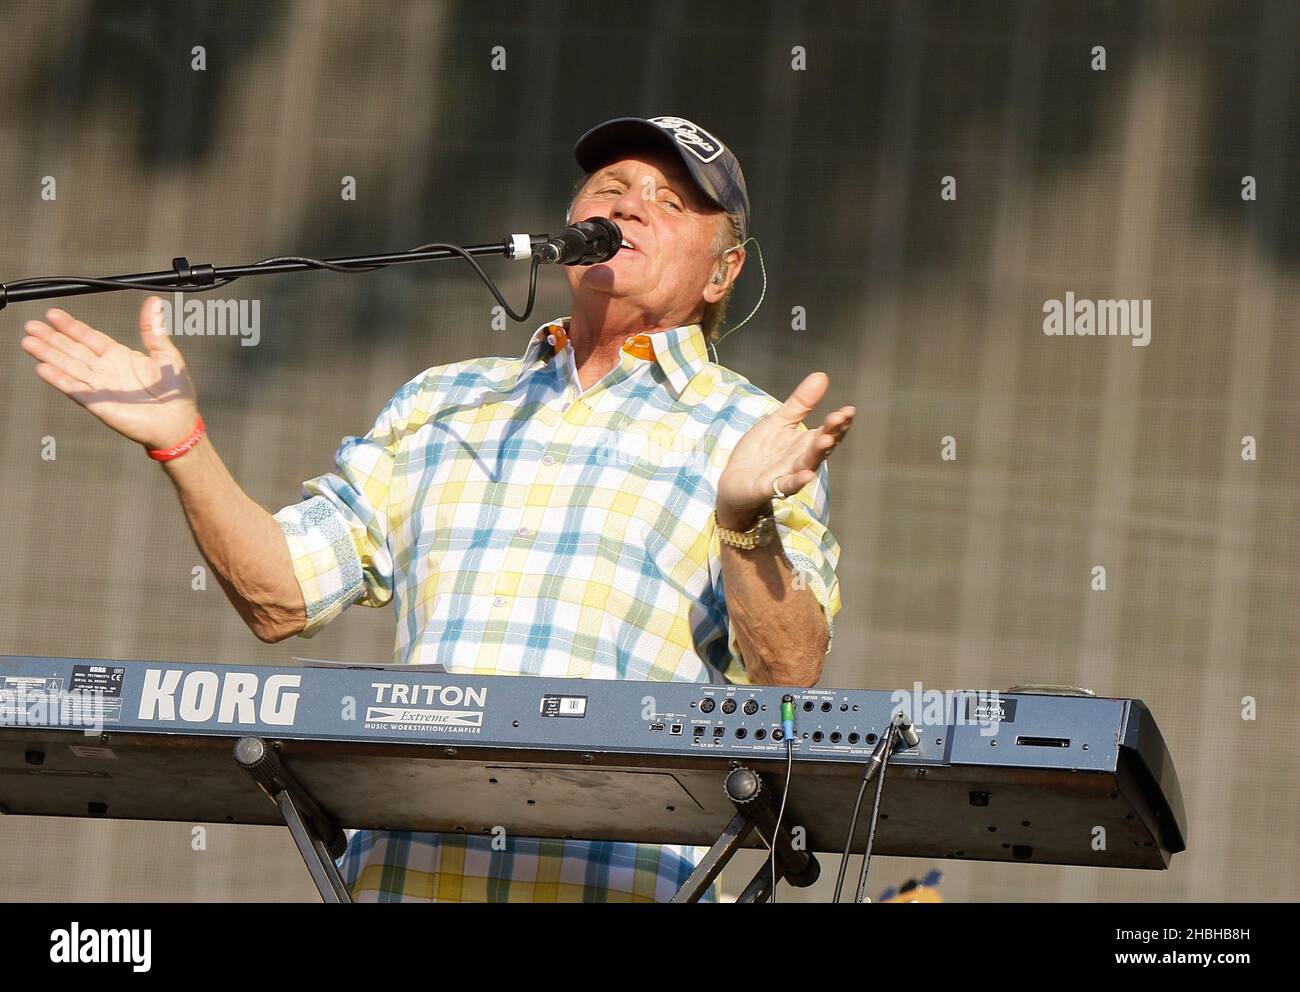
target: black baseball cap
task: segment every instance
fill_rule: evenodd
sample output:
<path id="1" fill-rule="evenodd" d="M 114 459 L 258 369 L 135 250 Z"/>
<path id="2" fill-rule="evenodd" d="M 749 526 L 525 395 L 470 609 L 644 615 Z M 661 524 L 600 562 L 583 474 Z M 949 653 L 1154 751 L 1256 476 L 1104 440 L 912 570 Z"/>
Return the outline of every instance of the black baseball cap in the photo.
<path id="1" fill-rule="evenodd" d="M 669 148 L 677 154 L 704 195 L 721 209 L 738 214 L 741 219 L 741 240 L 747 237 L 749 222 L 749 203 L 745 181 L 739 162 L 731 151 L 714 135 L 688 120 L 671 115 L 649 118 L 627 117 L 611 119 L 595 126 L 580 137 L 574 147 L 575 158 L 582 169 L 590 173 L 622 154 L 640 147 Z"/>

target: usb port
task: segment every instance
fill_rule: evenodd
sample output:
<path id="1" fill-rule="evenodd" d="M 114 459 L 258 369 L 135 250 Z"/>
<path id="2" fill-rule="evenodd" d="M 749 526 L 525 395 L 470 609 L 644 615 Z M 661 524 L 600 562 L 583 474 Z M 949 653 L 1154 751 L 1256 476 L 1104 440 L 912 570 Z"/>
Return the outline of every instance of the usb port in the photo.
<path id="1" fill-rule="evenodd" d="M 670 728 L 670 735 L 681 735 L 683 731 L 683 725 L 679 724 L 673 724 Z"/>
<path id="2" fill-rule="evenodd" d="M 650 725 L 649 730 L 652 732 L 662 732 L 666 726 L 662 723 L 654 723 Z"/>

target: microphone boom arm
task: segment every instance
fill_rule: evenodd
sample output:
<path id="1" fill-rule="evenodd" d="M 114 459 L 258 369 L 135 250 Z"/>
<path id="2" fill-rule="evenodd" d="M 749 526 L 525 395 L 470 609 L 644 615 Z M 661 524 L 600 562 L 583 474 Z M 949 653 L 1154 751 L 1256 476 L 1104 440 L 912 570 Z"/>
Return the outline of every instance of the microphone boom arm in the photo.
<path id="1" fill-rule="evenodd" d="M 466 247 L 437 243 L 424 245 L 402 252 L 332 258 L 320 260 L 299 256 L 278 256 L 250 264 L 219 267 L 204 263 L 192 264 L 184 257 L 173 258 L 171 270 L 98 278 L 63 276 L 36 277 L 0 284 L 0 311 L 11 303 L 128 290 L 160 292 L 201 292 L 223 287 L 242 277 L 317 270 L 351 273 L 373 271 L 393 265 L 458 258 L 468 261 L 510 317 L 517 321 L 526 320 L 533 309 L 538 265 L 549 259 L 545 250 L 557 240 L 548 235 L 512 235 L 499 242 Z M 486 255 L 500 255 L 519 260 L 531 258 L 529 295 L 524 313 L 516 314 L 475 259 Z"/>

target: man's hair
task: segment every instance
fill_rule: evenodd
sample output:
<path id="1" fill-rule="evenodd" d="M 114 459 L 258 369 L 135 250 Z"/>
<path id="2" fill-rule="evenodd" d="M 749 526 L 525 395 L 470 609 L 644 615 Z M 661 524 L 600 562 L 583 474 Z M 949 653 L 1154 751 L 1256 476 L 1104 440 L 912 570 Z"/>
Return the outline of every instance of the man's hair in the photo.
<path id="1" fill-rule="evenodd" d="M 727 251 L 740 246 L 742 242 L 742 219 L 740 213 L 726 212 L 725 223 L 720 226 L 714 245 L 713 254 L 715 264 L 720 261 Z M 721 300 L 714 303 L 705 305 L 700 320 L 703 334 L 707 342 L 715 342 L 725 316 L 728 302 L 735 287 L 734 281 Z M 566 224 L 572 223 L 572 206 L 578 195 L 592 174 L 585 174 L 577 180 L 570 195 L 565 217 Z"/>

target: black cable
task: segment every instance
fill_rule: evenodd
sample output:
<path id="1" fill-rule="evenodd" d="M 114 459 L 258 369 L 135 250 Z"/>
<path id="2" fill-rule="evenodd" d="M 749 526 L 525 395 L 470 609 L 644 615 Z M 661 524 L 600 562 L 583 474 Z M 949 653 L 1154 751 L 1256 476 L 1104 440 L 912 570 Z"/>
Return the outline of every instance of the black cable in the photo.
<path id="1" fill-rule="evenodd" d="M 868 867 L 876 829 L 881 797 L 885 780 L 888 761 L 893 749 L 897 733 L 896 725 L 891 724 L 886 733 L 888 737 L 882 756 L 876 793 L 873 799 L 871 819 L 865 845 L 855 902 L 862 903 L 865 891 Z"/>
<path id="2" fill-rule="evenodd" d="M 114 289 L 141 290 L 152 292 L 196 293 L 224 287 L 238 280 L 241 276 L 224 277 L 202 285 L 180 285 L 173 283 L 165 284 L 102 278 L 63 276 L 46 276 L 5 283 L 5 289 L 29 288 L 72 282 Z M 474 257 L 459 246 L 440 243 L 431 243 L 410 249 L 404 254 L 414 254 L 436 249 L 450 251 L 459 255 L 469 262 L 488 289 L 510 318 L 518 322 L 527 320 L 535 305 L 537 276 L 540 260 L 537 256 L 532 257 L 528 295 L 524 311 L 516 314 L 499 290 Z M 367 265 L 360 264 L 344 265 L 301 256 L 279 256 L 257 261 L 254 266 L 291 262 L 340 273 L 354 273 L 374 271 L 396 263 L 390 262 Z"/>
<path id="3" fill-rule="evenodd" d="M 840 903 L 843 885 L 850 856 L 853 837 L 855 832 L 862 801 L 869 778 L 871 764 L 868 760 L 860 785 L 850 822 L 842 856 L 832 902 Z"/>
<path id="4" fill-rule="evenodd" d="M 874 772 L 878 769 L 881 781 L 873 805 L 871 834 L 874 834 L 874 826 L 881 788 L 883 784 L 884 770 L 898 735 L 897 728 L 891 723 L 878 745 L 866 762 L 849 825 L 832 901 L 836 903 L 840 902 L 853 840 L 865 790 Z M 869 855 L 871 839 L 869 835 L 864 851 L 864 864 Z"/>
<path id="5" fill-rule="evenodd" d="M 38 287 L 70 282 L 99 286 L 113 289 L 144 290 L 155 292 L 198 292 L 222 287 L 236 281 L 239 277 L 224 278 L 201 286 L 186 286 L 174 284 L 163 284 L 143 282 L 128 282 L 116 279 L 74 276 L 46 276 L 13 281 L 3 284 L 6 290 L 19 288 Z M 253 264 L 265 264 L 272 259 Z"/>
<path id="6" fill-rule="evenodd" d="M 794 740 L 791 736 L 787 741 L 787 766 L 785 784 L 783 790 L 782 798 L 775 824 L 770 846 L 771 851 L 770 856 L 771 884 L 770 901 L 774 905 L 777 901 L 776 890 L 777 883 L 776 872 L 776 853 L 777 839 L 780 835 L 780 827 L 790 787 L 793 758 Z"/>

